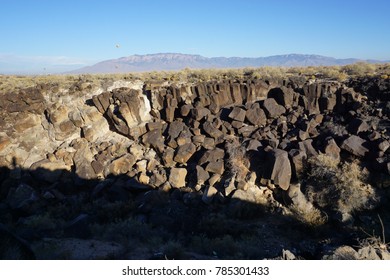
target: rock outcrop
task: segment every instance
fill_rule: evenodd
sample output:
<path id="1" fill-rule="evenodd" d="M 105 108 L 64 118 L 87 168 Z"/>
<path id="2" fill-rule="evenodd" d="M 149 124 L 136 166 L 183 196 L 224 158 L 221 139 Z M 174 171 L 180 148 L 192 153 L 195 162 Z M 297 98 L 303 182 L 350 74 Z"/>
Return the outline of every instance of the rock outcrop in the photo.
<path id="1" fill-rule="evenodd" d="M 8 208 L 24 215 L 55 201 L 61 201 L 65 196 L 85 192 L 96 198 L 103 198 L 112 201 L 126 201 L 135 195 L 150 190 L 157 190 L 179 195 L 183 192 L 198 194 L 205 205 L 243 198 L 255 204 L 263 200 L 264 193 L 271 195 L 273 190 L 284 192 L 294 200 L 304 201 L 303 194 L 289 190 L 290 185 L 301 178 L 307 160 L 324 153 L 337 161 L 352 157 L 364 162 L 367 169 L 377 172 L 380 178 L 389 178 L 389 108 L 385 94 L 370 92 L 374 99 L 368 98 L 365 92 L 338 82 L 323 81 L 302 83 L 296 83 L 292 80 L 279 81 L 249 80 L 222 80 L 194 84 L 156 83 L 136 81 L 116 84 L 104 90 L 72 92 L 66 91 L 54 93 L 47 89 L 29 88 L 0 94 L 0 165 L 10 170 L 9 174 L 0 178 L 1 190 L 0 197 Z M 234 138 L 237 147 L 227 149 L 227 143 Z M 384 188 L 389 187 L 388 182 L 384 179 L 381 183 Z M 109 250 L 120 251 L 116 246 Z"/>
<path id="2" fill-rule="evenodd" d="M 145 174 L 157 168 L 169 173 L 172 168 L 183 168 L 191 173 L 194 164 L 206 172 L 200 177 L 207 178 L 214 174 L 224 175 L 229 169 L 224 155 L 204 160 L 206 154 L 223 144 L 229 135 L 233 135 L 245 143 L 259 143 L 252 150 L 260 153 L 272 149 L 267 158 L 268 171 L 262 173 L 263 179 L 267 179 L 287 191 L 291 178 L 295 176 L 294 172 L 301 172 L 303 160 L 323 152 L 339 158 L 340 149 L 358 157 L 372 157 L 376 153 L 370 147 L 372 142 L 367 134 L 374 133 L 375 121 L 370 124 L 363 120 L 364 112 L 362 108 L 364 99 L 354 90 L 336 82 L 322 82 L 311 84 L 279 85 L 275 82 L 258 80 L 250 81 L 236 81 L 209 82 L 190 85 L 163 85 L 135 83 L 116 83 L 120 88 L 110 87 L 110 91 L 101 91 L 69 97 L 64 93 L 56 100 L 50 92 L 34 88 L 3 94 L 0 104 L 2 112 L 1 127 L 0 158 L 2 166 L 52 170 L 73 170 L 79 179 L 89 180 L 122 174 L 136 178 L 143 178 L 143 183 L 155 181 L 146 179 Z M 330 129 L 330 136 L 335 140 L 328 141 L 325 147 L 319 142 L 321 134 L 332 121 L 332 113 L 349 114 L 348 107 L 361 117 L 343 121 L 351 135 L 333 133 Z M 383 143 L 388 143 L 386 137 L 376 148 L 379 163 L 388 164 L 382 159 L 387 149 Z M 140 160 L 150 167 L 141 171 L 133 166 Z M 184 183 L 181 178 L 179 186 L 196 184 L 190 175 Z M 51 178 L 41 178 L 48 183 L 61 177 L 59 171 Z M 134 145 L 138 145 L 138 156 L 133 154 Z"/>

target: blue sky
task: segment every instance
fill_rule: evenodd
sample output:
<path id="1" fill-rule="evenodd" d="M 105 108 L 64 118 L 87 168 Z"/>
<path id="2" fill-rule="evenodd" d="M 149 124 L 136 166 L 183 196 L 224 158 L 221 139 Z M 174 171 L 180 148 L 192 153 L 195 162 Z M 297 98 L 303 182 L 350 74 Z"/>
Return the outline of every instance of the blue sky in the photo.
<path id="1" fill-rule="evenodd" d="M 0 73 L 25 72 L 64 71 L 95 63 L 99 61 L 137 54 L 172 52 L 199 54 L 207 57 L 226 56 L 256 57 L 291 53 L 316 54 L 341 58 L 350 58 L 390 60 L 390 0 L 353 1 L 331 0 L 324 1 L 242 0 L 238 1 L 204 0 L 190 1 L 167 0 L 163 1 L 141 0 L 135 1 L 61 0 L 2 0 L 0 15 Z"/>

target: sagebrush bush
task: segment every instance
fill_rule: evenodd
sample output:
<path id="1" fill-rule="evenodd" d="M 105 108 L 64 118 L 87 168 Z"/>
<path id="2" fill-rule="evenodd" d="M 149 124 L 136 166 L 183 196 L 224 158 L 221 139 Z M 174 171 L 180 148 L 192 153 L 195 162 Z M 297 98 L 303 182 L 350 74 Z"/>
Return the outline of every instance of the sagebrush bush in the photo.
<path id="1" fill-rule="evenodd" d="M 243 181 L 246 177 L 250 170 L 249 169 L 250 161 L 247 155 L 244 147 L 240 143 L 237 137 L 227 140 L 225 146 L 228 156 L 227 166 L 234 177 L 235 174 L 237 181 Z"/>
<path id="2" fill-rule="evenodd" d="M 320 210 L 314 207 L 304 209 L 295 204 L 292 204 L 289 208 L 293 213 L 295 218 L 296 218 L 302 223 L 311 227 L 315 227 L 320 226 L 326 223 L 327 219 L 327 217 L 322 214 Z"/>
<path id="3" fill-rule="evenodd" d="M 328 208 L 343 213 L 351 214 L 352 212 L 372 208 L 375 204 L 377 198 L 375 191 L 371 185 L 367 183 L 367 173 L 361 168 L 357 162 L 350 162 L 338 163 L 338 161 L 324 154 L 321 154 L 308 160 L 308 186 L 306 190 L 306 194 L 311 202 L 321 208 Z"/>

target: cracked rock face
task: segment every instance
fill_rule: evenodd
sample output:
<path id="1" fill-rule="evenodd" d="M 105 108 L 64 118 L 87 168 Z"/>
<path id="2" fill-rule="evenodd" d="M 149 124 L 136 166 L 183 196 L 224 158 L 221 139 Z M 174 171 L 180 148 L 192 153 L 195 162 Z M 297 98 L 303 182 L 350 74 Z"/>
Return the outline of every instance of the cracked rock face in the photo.
<path id="1" fill-rule="evenodd" d="M 228 137 L 235 137 L 249 150 L 258 155 L 265 163 L 265 168 L 258 170 L 248 167 L 262 176 L 259 180 L 267 180 L 284 190 L 288 190 L 291 179 L 297 177 L 306 159 L 324 152 L 339 160 L 341 151 L 363 158 L 376 156 L 380 164 L 387 167 L 386 154 L 388 139 L 382 139 L 379 132 L 374 131 L 377 123 L 365 120 L 364 99 L 354 90 L 336 82 L 324 82 L 287 86 L 261 80 L 247 81 L 232 81 L 206 82 L 192 85 L 158 84 L 146 84 L 142 82 L 115 81 L 105 92 L 101 89 L 83 94 L 79 92 L 52 93 L 46 89 L 31 88 L 12 93 L 3 93 L 0 102 L 1 115 L 0 124 L 0 161 L 2 165 L 11 167 L 15 165 L 25 168 L 40 166 L 74 171 L 77 176 L 84 180 L 90 180 L 116 174 L 126 174 L 153 188 L 157 175 L 146 174 L 146 170 L 162 170 L 169 175 L 169 169 L 180 168 L 193 175 L 202 170 L 203 183 L 208 184 L 213 175 L 225 176 L 231 168 L 226 160 L 229 153 L 222 149 Z M 192 176 L 185 177 L 182 170 L 178 181 L 171 175 L 170 180 L 175 186 L 193 185 Z M 347 121 L 343 114 L 349 114 L 353 110 L 359 117 Z M 141 160 L 149 166 L 141 171 L 134 166 Z M 343 120 L 333 119 L 332 113 L 342 114 Z M 321 138 L 325 130 L 330 141 Z M 222 151 L 220 157 L 213 151 Z M 53 177 L 44 180 L 53 181 Z"/>

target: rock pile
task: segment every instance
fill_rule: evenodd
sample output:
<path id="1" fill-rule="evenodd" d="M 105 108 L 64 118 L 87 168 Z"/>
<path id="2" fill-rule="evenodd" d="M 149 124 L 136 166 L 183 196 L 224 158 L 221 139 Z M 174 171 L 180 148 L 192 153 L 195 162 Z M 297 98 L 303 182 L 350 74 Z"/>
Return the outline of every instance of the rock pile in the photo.
<path id="1" fill-rule="evenodd" d="M 84 184 L 83 180 L 96 180 L 94 184 L 113 175 L 123 175 L 136 181 L 145 188 L 188 188 L 198 191 L 205 191 L 207 186 L 217 186 L 218 193 L 225 194 L 224 181 L 232 176 L 228 161 L 229 151 L 224 148 L 226 143 L 231 137 L 254 158 L 253 166 L 246 166 L 257 175 L 256 182 L 273 185 L 287 191 L 291 180 L 298 178 L 305 160 L 320 153 L 326 153 L 337 159 L 344 152 L 371 162 L 374 168 L 388 174 L 388 162 L 386 152 L 390 145 L 386 128 L 389 115 L 372 105 L 383 106 L 381 99 L 367 101 L 367 96 L 336 82 L 324 82 L 297 84 L 291 81 L 283 81 L 282 85 L 262 80 L 211 82 L 189 85 L 158 85 L 138 82 L 93 95 L 93 93 L 70 96 L 65 93 L 56 98 L 46 89 L 31 88 L 17 92 L 3 94 L 0 100 L 1 120 L 0 162 L 2 166 L 25 168 L 31 170 L 43 169 L 53 171 L 51 176 L 35 174 L 36 179 L 45 184 L 58 184 L 62 179 L 62 171 L 74 171 L 76 177 L 70 179 L 77 187 Z M 239 189 L 242 184 L 236 180 L 234 188 Z"/>
<path id="2" fill-rule="evenodd" d="M 358 158 L 383 178 L 378 184 L 388 188 L 390 168 L 388 148 L 390 147 L 388 128 L 390 124 L 388 98 L 381 87 L 377 89 L 380 93 L 370 89 L 368 93 L 361 87 L 326 81 L 300 82 L 291 79 L 281 81 L 245 80 L 213 81 L 195 84 L 178 84 L 139 82 L 127 83 L 125 87 L 111 87 L 109 91 L 51 92 L 50 88 L 39 87 L 4 93 L 0 97 L 0 165 L 12 171 L 6 177 L 2 176 L 0 198 L 10 209 L 31 212 L 35 207 L 74 193 L 87 192 L 96 197 L 107 195 L 118 201 L 136 192 L 158 189 L 168 192 L 176 189 L 201 195 L 204 203 L 222 202 L 235 197 L 253 202 L 260 201 L 262 187 L 272 190 L 276 188 L 288 192 L 290 184 L 299 180 L 307 159 L 323 152 L 337 160 L 347 157 Z"/>

